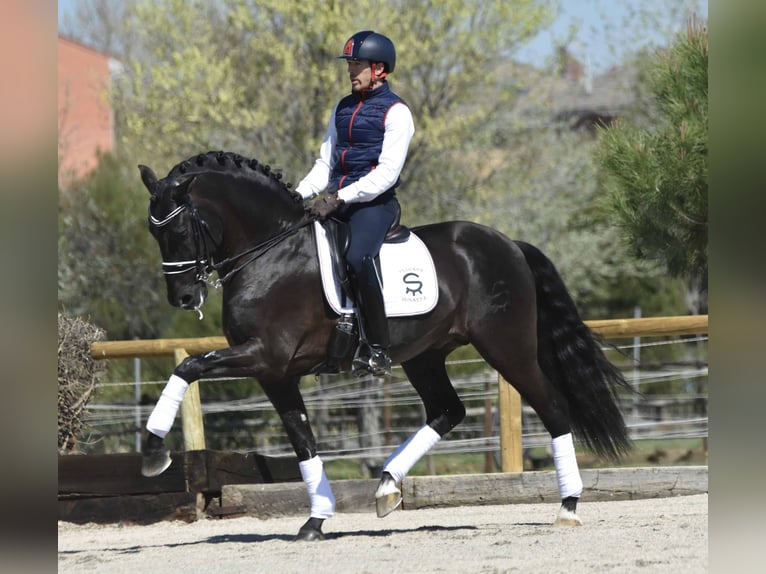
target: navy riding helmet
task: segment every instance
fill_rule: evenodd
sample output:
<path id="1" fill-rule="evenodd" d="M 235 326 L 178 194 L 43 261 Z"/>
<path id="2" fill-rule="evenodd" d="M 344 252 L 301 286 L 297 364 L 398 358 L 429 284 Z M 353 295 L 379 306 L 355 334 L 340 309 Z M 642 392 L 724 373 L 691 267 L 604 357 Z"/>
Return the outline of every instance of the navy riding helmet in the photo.
<path id="1" fill-rule="evenodd" d="M 336 57 L 340 59 L 358 59 L 369 60 L 372 62 L 383 62 L 385 66 L 385 72 L 389 73 L 393 72 L 395 66 L 396 56 L 395 48 L 393 43 L 387 36 L 368 30 L 358 32 L 349 38 L 344 45 L 343 54 Z"/>

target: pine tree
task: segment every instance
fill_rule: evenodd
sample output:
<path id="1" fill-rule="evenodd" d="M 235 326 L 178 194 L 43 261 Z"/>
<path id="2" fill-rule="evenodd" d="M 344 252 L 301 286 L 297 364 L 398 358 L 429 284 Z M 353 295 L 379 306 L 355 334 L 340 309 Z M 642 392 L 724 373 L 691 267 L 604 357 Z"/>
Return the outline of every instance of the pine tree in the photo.
<path id="1" fill-rule="evenodd" d="M 598 158 L 605 173 L 604 181 L 610 210 L 623 229 L 631 250 L 637 258 L 659 260 L 672 276 L 687 279 L 691 292 L 702 293 L 702 299 L 689 304 L 695 310 L 706 308 L 708 229 L 708 87 L 707 83 L 708 53 L 707 29 L 704 23 L 691 19 L 685 32 L 679 35 L 667 51 L 659 54 L 649 62 L 649 78 L 656 105 L 656 123 L 647 127 L 620 121 L 601 131 Z"/>

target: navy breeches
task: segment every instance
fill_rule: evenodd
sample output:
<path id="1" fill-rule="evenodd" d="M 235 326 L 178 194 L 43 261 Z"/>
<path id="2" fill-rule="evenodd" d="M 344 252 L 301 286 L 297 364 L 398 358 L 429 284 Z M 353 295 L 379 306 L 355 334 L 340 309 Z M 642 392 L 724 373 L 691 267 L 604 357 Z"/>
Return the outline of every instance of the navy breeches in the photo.
<path id="1" fill-rule="evenodd" d="M 361 269 L 362 260 L 367 256 L 374 258 L 378 253 L 383 243 L 386 234 L 396 218 L 399 209 L 397 197 L 388 191 L 382 195 L 369 202 L 346 204 L 339 209 L 336 215 L 338 219 L 347 222 L 350 233 L 350 244 L 346 256 L 347 263 L 354 274 L 358 274 Z"/>

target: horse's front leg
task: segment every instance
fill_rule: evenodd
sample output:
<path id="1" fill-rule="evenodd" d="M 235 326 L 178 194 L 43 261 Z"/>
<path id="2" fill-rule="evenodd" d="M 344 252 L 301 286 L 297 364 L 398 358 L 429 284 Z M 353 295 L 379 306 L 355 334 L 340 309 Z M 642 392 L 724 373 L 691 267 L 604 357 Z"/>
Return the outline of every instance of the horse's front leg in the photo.
<path id="1" fill-rule="evenodd" d="M 257 373 L 253 366 L 259 362 L 253 359 L 259 351 L 260 345 L 256 343 L 246 343 L 228 348 L 187 357 L 175 368 L 166 385 L 146 424 L 147 433 L 142 446 L 142 475 L 149 477 L 157 476 L 166 470 L 171 464 L 170 454 L 164 447 L 164 438 L 170 430 L 190 383 L 204 377 L 224 376 L 257 377 Z"/>
<path id="2" fill-rule="evenodd" d="M 321 459 L 317 454 L 316 443 L 305 406 L 298 386 L 299 378 L 295 378 L 262 385 L 267 395 L 281 418 L 291 444 L 298 458 L 300 471 L 310 499 L 310 516 L 300 529 L 295 540 L 320 540 L 325 538 L 321 530 L 324 520 L 333 516 L 335 508 L 335 499 Z"/>
<path id="3" fill-rule="evenodd" d="M 170 453 L 164 447 L 164 438 L 171 428 L 190 381 L 206 377 L 226 376 L 231 377 L 254 377 L 260 381 L 267 395 L 280 416 L 292 446 L 298 458 L 300 470 L 310 498 L 311 512 L 309 519 L 301 528 L 296 538 L 300 540 L 315 540 L 324 538 L 321 528 L 324 520 L 334 515 L 335 500 L 321 462 L 317 454 L 315 440 L 298 385 L 299 377 L 279 380 L 271 371 L 267 372 L 256 366 L 264 364 L 257 359 L 261 346 L 257 343 L 250 343 L 203 354 L 189 356 L 176 367 L 147 422 L 147 437 L 144 442 L 142 472 L 143 476 L 158 476 L 171 465 Z"/>

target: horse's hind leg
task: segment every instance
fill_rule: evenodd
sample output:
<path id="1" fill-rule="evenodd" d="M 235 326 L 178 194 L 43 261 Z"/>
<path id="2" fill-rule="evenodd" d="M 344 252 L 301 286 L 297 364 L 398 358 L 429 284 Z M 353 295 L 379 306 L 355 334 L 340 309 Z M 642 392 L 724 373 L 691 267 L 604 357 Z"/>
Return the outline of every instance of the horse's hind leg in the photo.
<path id="1" fill-rule="evenodd" d="M 562 502 L 554 526 L 577 526 L 583 524 L 576 512 L 577 504 L 582 493 L 583 485 L 575 453 L 566 398 L 552 385 L 535 361 L 527 370 L 513 376 L 508 372 L 500 371 L 509 384 L 515 387 L 528 403 L 537 413 L 550 435 L 559 493 Z M 525 377 L 522 373 L 529 373 Z"/>
<path id="2" fill-rule="evenodd" d="M 298 385 L 298 379 L 290 379 L 263 386 L 264 390 L 281 418 L 291 444 L 298 458 L 300 471 L 308 492 L 310 501 L 310 517 L 299 530 L 296 540 L 320 540 L 325 538 L 321 528 L 324 520 L 334 515 L 335 500 L 320 457 L 317 454 L 316 443 Z"/>
<path id="3" fill-rule="evenodd" d="M 376 510 L 379 517 L 385 517 L 403 502 L 399 485 L 412 467 L 423 456 L 448 432 L 465 418 L 465 408 L 451 384 L 446 371 L 445 361 L 446 353 L 432 350 L 424 353 L 402 364 L 405 373 L 423 401 L 426 411 L 426 423 L 393 452 L 383 465 L 382 477 L 376 492 Z"/>
<path id="4" fill-rule="evenodd" d="M 575 511 L 583 487 L 572 439 L 568 402 L 561 392 L 557 390 L 543 372 L 538 363 L 534 329 L 524 330 L 521 322 L 507 322 L 506 325 L 515 325 L 510 329 L 489 329 L 484 332 L 491 335 L 476 337 L 473 343 L 485 360 L 502 375 L 504 379 L 516 389 L 538 415 L 551 436 L 558 487 L 562 503 L 554 525 L 582 525 Z"/>

